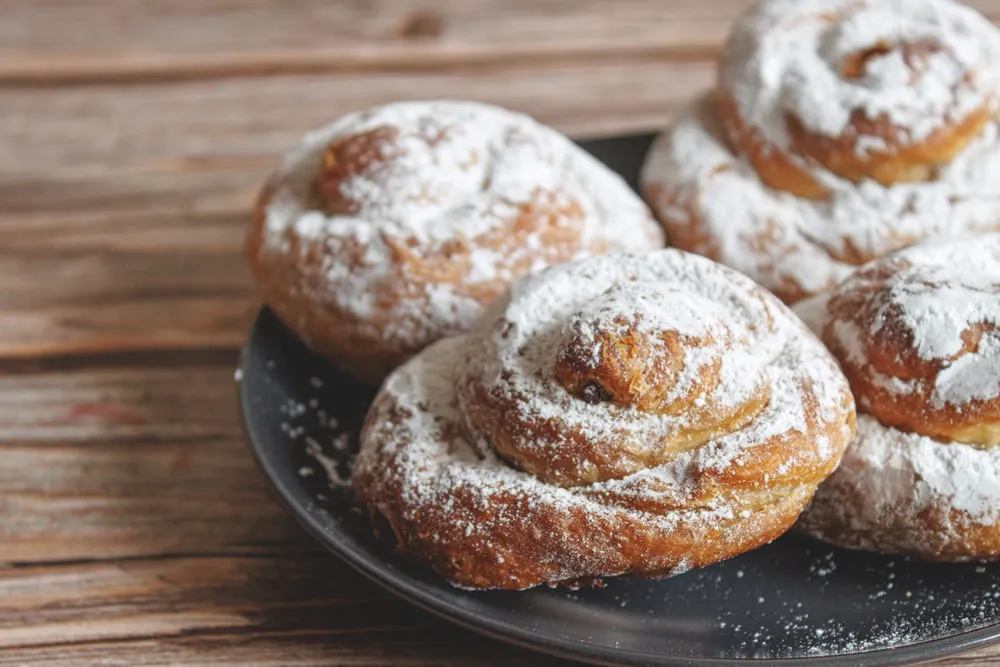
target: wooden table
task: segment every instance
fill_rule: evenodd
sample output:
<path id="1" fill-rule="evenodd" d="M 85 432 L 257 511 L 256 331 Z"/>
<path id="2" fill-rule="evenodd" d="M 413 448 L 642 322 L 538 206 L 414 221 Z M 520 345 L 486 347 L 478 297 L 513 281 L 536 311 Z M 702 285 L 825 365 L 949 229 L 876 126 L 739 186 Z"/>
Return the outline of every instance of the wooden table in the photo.
<path id="1" fill-rule="evenodd" d="M 328 0 L 4 0 L 0 22 L 0 439 L 0 665 L 179 664 L 253 665 L 406 664 L 549 664 L 550 660 L 475 636 L 399 602 L 320 550 L 272 500 L 241 439 L 232 376 L 238 350 L 257 306 L 240 253 L 250 199 L 275 160 L 303 131 L 351 109 L 402 98 L 467 97 L 513 106 L 578 137 L 657 128 L 677 104 L 711 81 L 717 46 L 745 0 L 381 0 L 332 2 Z M 942 665 L 1000 664 L 999 648 L 938 663 Z M 979 9 L 1000 18 L 1000 0 L 978 0 Z"/>

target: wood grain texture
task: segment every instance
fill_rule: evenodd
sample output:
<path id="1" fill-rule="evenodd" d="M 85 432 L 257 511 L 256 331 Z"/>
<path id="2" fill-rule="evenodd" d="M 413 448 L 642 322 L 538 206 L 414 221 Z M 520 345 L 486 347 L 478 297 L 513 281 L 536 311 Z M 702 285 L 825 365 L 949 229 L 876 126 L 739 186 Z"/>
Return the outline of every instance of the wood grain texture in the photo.
<path id="1" fill-rule="evenodd" d="M 266 174 L 301 133 L 347 111 L 403 98 L 464 97 L 515 107 L 576 137 L 654 130 L 682 103 L 714 79 L 713 62 L 730 23 L 752 0 L 187 0 L 5 0 L 0 30 L 0 282 L 0 665 L 470 665 L 553 665 L 550 659 L 477 637 L 394 599 L 321 551 L 273 501 L 243 442 L 237 416 L 232 368 L 257 304 L 240 253 L 249 204 Z M 1000 665 L 1000 649 L 988 649 L 936 663 L 940 666 Z M 1000 18 L 1000 0 L 973 0 L 990 18 Z"/>
<path id="2" fill-rule="evenodd" d="M 57 0 L 11 0 L 5 3 L 6 20 L 0 30 L 0 82 L 30 84 L 61 83 L 122 78 L 126 80 L 270 73 L 431 68 L 477 62 L 604 59 L 609 56 L 647 54 L 686 56 L 715 53 L 735 17 L 752 3 L 748 0 L 670 0 L 579 0 L 383 0 L 333 3 L 316 0 L 252 2 L 181 0 L 166 4 L 152 0 L 90 0 L 68 3 Z M 971 0 L 971 4 L 993 18 L 1000 16 L 995 0 Z"/>
<path id="3" fill-rule="evenodd" d="M 283 664 L 383 664 L 387 656 L 400 656 L 393 664 L 453 664 L 474 655 L 480 664 L 500 665 L 516 659 L 530 665 L 549 664 L 547 660 L 469 634 L 394 599 L 325 554 L 319 552 L 292 556 L 232 557 L 218 558 L 190 557 L 15 568 L 0 573 L 0 664 L 22 664 L 26 661 L 50 664 L 92 664 L 100 656 L 117 660 L 109 664 Z M 67 597 L 66 590 L 77 591 L 77 596 Z"/>
<path id="4" fill-rule="evenodd" d="M 600 60 L 613 55 L 712 53 L 723 37 L 733 16 L 749 5 L 748 0 L 725 0 L 709 3 L 692 0 L 673 0 L 668 6 L 657 0 L 600 1 L 532 0 L 385 0 L 335 3 L 312 0 L 285 2 L 248 2 L 183 0 L 166 5 L 152 0 L 89 0 L 78 2 L 15 0 L 4 5 L 9 20 L 0 30 L 0 80 L 13 83 L 80 82 L 103 79 L 180 78 L 314 71 L 409 70 L 478 63 Z M 84 31 L 76 29 L 81 23 L 93 29 Z"/>
<path id="5" fill-rule="evenodd" d="M 652 129 L 663 124 L 673 108 L 710 83 L 713 70 L 708 62 L 665 62 L 653 60 L 523 67 L 498 63 L 486 70 L 259 77 L 133 85 L 0 90 L 0 105 L 12 119 L 0 125 L 0 149 L 20 159 L 0 165 L 0 202 L 5 216 L 46 212 L 78 216 L 82 212 L 167 211 L 192 212 L 245 211 L 265 175 L 304 132 L 348 111 L 398 99 L 456 97 L 499 103 L 530 113 L 564 131 L 583 136 Z"/>
<path id="6" fill-rule="evenodd" d="M 171 554 L 229 554 L 295 552 L 313 548 L 271 498 L 243 442 L 237 416 L 233 376 L 234 355 L 224 365 L 165 368 L 140 367 L 0 376 L 0 546 L 0 563 L 35 563 L 116 558 L 137 558 Z"/>
<path id="7" fill-rule="evenodd" d="M 50 215 L 37 210 L 21 215 L 9 210 L 0 215 L 0 312 L 4 313 L 0 334 L 0 370 L 10 366 L 10 360 L 42 356 L 171 349 L 235 348 L 240 345 L 257 305 L 240 253 L 246 213 L 158 213 L 130 209 L 113 214 L 85 209 Z"/>
<path id="8" fill-rule="evenodd" d="M 465 97 L 503 103 L 529 111 L 564 129 L 585 135 L 656 128 L 679 102 L 711 81 L 711 68 L 705 63 L 643 63 L 535 68 L 521 73 L 508 85 L 498 86 L 492 75 L 442 72 L 411 76 L 393 74 L 259 78 L 149 85 L 0 91 L 0 107 L 12 111 L 13 121 L 0 125 L 0 151 L 22 158 L 0 166 L 0 307 L 6 319 L 0 330 L 0 357 L 175 348 L 234 347 L 241 343 L 256 304 L 240 254 L 246 216 L 256 191 L 283 151 L 307 129 L 354 108 L 409 96 L 448 97 L 460 89 Z"/>
<path id="9" fill-rule="evenodd" d="M 0 334 L 0 370 L 9 358 L 138 350 L 233 348 L 241 345 L 257 304 L 240 252 L 246 215 L 243 211 L 223 215 L 124 213 L 116 216 L 82 212 L 65 215 L 40 216 L 37 211 L 22 219 L 10 213 L 0 217 L 0 312 L 4 313 Z"/>

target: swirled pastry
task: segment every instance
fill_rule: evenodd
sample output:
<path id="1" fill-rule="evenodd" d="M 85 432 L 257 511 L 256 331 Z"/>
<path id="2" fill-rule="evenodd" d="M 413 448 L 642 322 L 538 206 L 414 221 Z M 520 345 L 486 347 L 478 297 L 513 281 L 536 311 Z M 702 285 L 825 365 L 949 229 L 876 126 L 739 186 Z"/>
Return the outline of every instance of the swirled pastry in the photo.
<path id="1" fill-rule="evenodd" d="M 364 380 L 377 381 L 390 369 L 435 339 L 464 330 L 517 275 L 582 256 L 613 250 L 647 250 L 663 247 L 662 233 L 642 203 L 625 182 L 563 136 L 525 116 L 490 106 L 467 102 L 412 102 L 393 104 L 349 115 L 306 136 L 262 190 L 247 240 L 247 256 L 262 297 L 283 322 L 313 348 Z"/>
<path id="2" fill-rule="evenodd" d="M 841 468 L 822 486 L 800 525 L 811 534 L 845 546 L 921 556 L 938 560 L 993 559 L 1000 556 L 1000 234 L 920 244 L 867 265 L 838 287 L 827 301 L 821 296 L 800 306 L 840 362 L 857 399 L 860 415 L 856 437 L 845 456 Z"/>
<path id="3" fill-rule="evenodd" d="M 444 340 L 422 352 L 387 378 L 366 420 L 352 480 L 358 500 L 377 524 L 390 528 L 403 552 L 427 563 L 456 586 L 516 589 L 624 574 L 658 576 L 712 563 L 771 541 L 791 526 L 821 480 L 832 472 L 854 430 L 853 403 L 845 380 L 825 348 L 775 297 L 734 271 L 680 250 L 641 254 L 610 254 L 555 267 L 516 282 L 467 335 Z"/>
<path id="4" fill-rule="evenodd" d="M 718 87 L 683 111 L 652 147 L 642 174 L 643 192 L 663 223 L 672 245 L 704 254 L 745 273 L 789 302 L 833 288 L 859 265 L 929 237 L 1000 229 L 1000 141 L 996 106 L 1000 87 L 1000 32 L 976 11 L 945 0 L 764 0 L 736 23 L 724 52 Z"/>

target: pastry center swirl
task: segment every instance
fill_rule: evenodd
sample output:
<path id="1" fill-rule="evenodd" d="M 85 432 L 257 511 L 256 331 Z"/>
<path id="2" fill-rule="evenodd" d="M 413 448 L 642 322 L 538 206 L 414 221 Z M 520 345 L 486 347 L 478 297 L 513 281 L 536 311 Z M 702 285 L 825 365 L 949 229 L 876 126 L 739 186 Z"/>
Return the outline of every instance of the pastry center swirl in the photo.
<path id="1" fill-rule="evenodd" d="M 663 274 L 644 276 L 620 270 L 574 284 L 566 275 L 546 276 L 551 289 L 564 293 L 563 303 L 554 304 L 545 288 L 535 288 L 514 294 L 490 351 L 479 351 L 469 368 L 481 368 L 490 378 L 490 396 L 475 396 L 482 382 L 471 378 L 472 389 L 464 400 L 470 431 L 477 434 L 506 461 L 549 482 L 570 486 L 620 478 L 643 468 L 667 463 L 683 452 L 698 448 L 720 437 L 743 430 L 768 407 L 774 383 L 767 367 L 769 352 L 761 352 L 761 342 L 777 343 L 768 314 L 753 289 L 731 286 L 715 277 L 702 283 L 670 275 L 663 266 Z M 502 420 L 494 415 L 497 404 L 504 403 Z"/>
<path id="2" fill-rule="evenodd" d="M 845 1 L 817 4 L 776 1 L 764 3 L 737 23 L 723 63 L 722 80 L 724 95 L 723 121 L 733 143 L 744 151 L 766 184 L 809 199 L 826 200 L 839 185 L 838 178 L 857 183 L 873 180 L 883 185 L 936 180 L 939 166 L 948 163 L 981 135 L 996 109 L 997 78 L 994 65 L 1000 58 L 1000 43 L 992 26 L 973 11 L 944 2 Z"/>
<path id="3" fill-rule="evenodd" d="M 612 287 L 572 316 L 565 326 L 554 369 L 555 377 L 570 394 L 590 404 L 609 402 L 618 407 L 653 414 L 678 415 L 692 408 L 692 402 L 713 392 L 721 382 L 723 353 L 736 348 L 747 349 L 747 332 L 735 331 L 720 306 L 675 289 L 654 289 L 634 281 Z M 761 369 L 755 368 L 744 378 L 758 383 Z"/>

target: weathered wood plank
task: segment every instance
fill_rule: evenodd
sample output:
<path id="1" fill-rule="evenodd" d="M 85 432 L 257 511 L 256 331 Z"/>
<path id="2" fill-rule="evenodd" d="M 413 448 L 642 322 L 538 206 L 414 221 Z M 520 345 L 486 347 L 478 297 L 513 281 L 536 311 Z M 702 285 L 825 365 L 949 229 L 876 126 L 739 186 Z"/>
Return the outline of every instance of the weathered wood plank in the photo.
<path id="1" fill-rule="evenodd" d="M 175 553 L 251 553 L 314 548 L 290 518 L 273 502 L 243 440 L 238 421 L 232 367 L 228 364 L 218 367 L 135 369 L 0 376 L 0 563 L 148 556 Z"/>
<path id="2" fill-rule="evenodd" d="M 370 612 L 367 619 L 361 614 L 378 596 L 327 554 L 319 552 L 302 557 L 226 558 L 181 558 L 16 568 L 0 571 L 0 647 L 53 644 L 179 634 L 190 631 L 224 628 L 234 630 L 245 626 L 267 624 L 267 610 L 260 607 L 285 608 L 289 616 L 307 617 L 309 609 L 323 605 L 328 613 L 319 622 L 340 622 L 346 628 L 373 624 Z M 271 626 L 289 620 L 280 616 L 270 621 Z M 80 595 L 67 598 L 66 590 L 76 590 Z"/>
<path id="3" fill-rule="evenodd" d="M 0 209 L 6 218 L 24 214 L 57 213 L 68 216 L 141 210 L 192 213 L 246 210 L 266 173 L 276 165 L 278 159 L 305 131 L 350 110 L 400 99 L 460 97 L 499 103 L 530 113 L 562 130 L 582 136 L 652 129 L 661 125 L 675 106 L 712 81 L 712 66 L 706 62 L 674 63 L 651 60 L 642 62 L 605 62 L 591 66 L 502 66 L 480 71 L 454 70 L 405 74 L 384 73 L 265 77 L 122 87 L 113 85 L 48 89 L 0 90 L 0 106 L 6 113 L 0 129 L 0 152 L 18 157 L 0 165 Z"/>
<path id="4" fill-rule="evenodd" d="M 459 628 L 430 630 L 421 625 L 412 632 L 340 634 L 333 632 L 275 632 L 253 636 L 231 636 L 206 633 L 191 637 L 105 642 L 0 650 L 0 665 L 18 666 L 74 667 L 97 664 L 118 667 L 185 665 L 210 665 L 223 667 L 327 667 L 331 665 L 437 667 L 511 665 L 563 667 L 580 664 L 559 660 L 479 637 Z M 1000 664 L 996 649 L 985 650 L 923 664 L 927 667 L 988 667 Z"/>
<path id="5" fill-rule="evenodd" d="M 79 372 L 0 376 L 0 447 L 23 446 L 30 450 L 31 444 L 50 445 L 134 443 L 149 440 L 173 441 L 182 446 L 184 440 L 237 439 L 241 433 L 236 406 L 236 385 L 232 374 L 238 357 L 234 350 L 230 361 L 211 367 L 92 369 Z M 52 470 L 40 470 L 39 475 L 60 472 Z"/>
<path id="6" fill-rule="evenodd" d="M 75 253 L 148 253 L 182 255 L 237 255 L 241 250 L 249 213 L 245 210 L 191 212 L 182 210 L 157 212 L 141 207 L 133 210 L 125 209 L 112 214 L 86 209 L 53 214 L 42 211 L 26 211 L 18 214 L 0 210 L 0 254 L 21 257 L 45 255 L 65 257 Z"/>
<path id="7" fill-rule="evenodd" d="M 241 253 L 243 226 L 242 215 L 210 220 L 205 230 L 189 224 L 173 226 L 182 213 L 132 225 L 120 218 L 93 224 L 86 220 L 55 220 L 46 225 L 30 218 L 20 223 L 9 217 L 0 223 L 0 312 L 4 313 L 0 334 L 0 359 L 26 356 L 89 353 L 128 350 L 180 349 L 240 346 L 258 304 Z"/>
<path id="8" fill-rule="evenodd" d="M 575 664 L 497 642 L 456 627 L 445 626 L 443 621 L 428 621 L 411 627 L 386 629 L 368 628 L 346 633 L 335 628 L 231 633 L 219 632 L 199 632 L 189 635 L 141 640 L 123 640 L 0 650 L 0 665 L 18 666 L 75 667 L 96 665 L 128 667 L 149 666 L 204 665 L 242 667 L 327 667 L 331 665 L 423 667 L 454 667 L 466 665 L 506 667 L 510 665 L 565 667 Z M 314 613 L 321 614 L 325 609 L 319 608 Z"/>
<path id="9" fill-rule="evenodd" d="M 132 350 L 239 346 L 256 307 L 254 296 L 240 253 L 247 212 L 257 187 L 282 153 L 304 130 L 352 107 L 396 97 L 365 76 L 325 81 L 322 77 L 290 77 L 127 88 L 114 87 L 62 90 L 0 91 L 0 104 L 12 114 L 0 129 L 0 148 L 20 158 L 0 167 L 0 308 L 5 317 L 0 333 L 0 358 Z M 423 77 L 375 77 L 405 97 L 404 89 L 434 97 L 457 91 L 542 112 L 538 115 L 568 129 L 602 129 L 659 125 L 673 105 L 709 80 L 710 68 L 704 64 L 661 65 L 649 63 L 639 67 L 567 68 L 529 72 L 501 91 L 491 79 L 458 74 L 440 74 Z M 92 130 L 110 118 L 114 124 L 105 134 Z M 340 86 L 351 86 L 354 96 L 344 98 Z M 589 109 L 580 105 L 580 98 L 595 98 Z M 373 96 L 364 101 L 366 86 Z"/>
<path id="10" fill-rule="evenodd" d="M 0 251 L 0 311 L 5 312 L 70 305 L 93 307 L 126 302 L 149 302 L 161 299 L 231 297 L 244 300 L 248 295 L 249 273 L 236 247 L 227 253 L 202 252 L 198 250 L 178 252 L 168 246 L 157 252 L 87 252 L 53 253 L 24 250 L 16 252 Z M 26 285 L 19 285 L 26 278 L 37 278 Z M 236 232 L 234 241 L 241 239 L 242 233 Z"/>
<path id="11" fill-rule="evenodd" d="M 290 632 L 253 636 L 200 635 L 194 638 L 184 637 L 174 639 L 126 641 L 8 650 L 0 650 L 0 665 L 15 667 L 75 667 L 97 665 L 112 667 L 212 666 L 217 667 L 329 667 L 333 665 L 348 665 L 360 667 L 455 667 L 466 665 L 507 667 L 514 664 L 526 667 L 572 665 L 567 663 L 479 637 L 458 628 L 429 633 L 422 626 L 419 631 L 392 634 L 372 632 L 344 635 L 333 632 Z"/>
<path id="12" fill-rule="evenodd" d="M 312 547 L 300 530 L 272 499 L 241 438 L 215 438 L 208 440 L 191 439 L 126 442 L 109 445 L 94 443 L 78 446 L 0 445 L 0 563 L 58 561 L 181 553 L 201 554 L 294 551 Z M 107 407 L 100 419 L 122 420 L 128 413 Z M 88 408 L 88 412 L 97 413 L 99 408 Z"/>
<path id="13" fill-rule="evenodd" d="M 668 7 L 657 0 L 600 1 L 530 0 L 380 0 L 362 3 L 336 3 L 308 0 L 280 3 L 181 0 L 166 6 L 147 0 L 86 0 L 80 3 L 16 0 L 5 4 L 6 19 L 0 30 L 0 80 L 28 82 L 91 80 L 112 76 L 132 78 L 221 75 L 278 72 L 437 67 L 458 63 L 553 59 L 597 59 L 623 54 L 683 52 L 713 50 L 725 34 L 732 20 L 751 0 L 727 0 L 709 3 L 692 0 L 674 0 Z"/>
<path id="14" fill-rule="evenodd" d="M 391 597 L 326 553 L 319 552 L 290 557 L 185 558 L 0 569 L 0 664 L 16 664 L 20 661 L 43 661 L 58 664 L 67 658 L 83 665 L 96 647 L 107 657 L 134 660 L 130 664 L 189 664 L 197 651 L 204 651 L 226 664 L 304 664 L 324 658 L 331 665 L 346 661 L 364 663 L 376 656 L 402 665 L 421 654 L 425 661 L 408 664 L 431 664 L 476 655 L 486 646 L 496 661 L 483 664 L 508 664 L 514 657 L 542 665 L 544 659 L 468 634 Z"/>
<path id="15" fill-rule="evenodd" d="M 596 60 L 623 55 L 702 55 L 716 50 L 736 18 L 753 0 L 673 0 L 668 6 L 658 0 L 585 0 L 581 2 L 516 0 L 380 0 L 362 3 L 333 3 L 311 0 L 278 3 L 182 0 L 166 6 L 153 0 L 87 0 L 73 4 L 50 0 L 14 0 L 5 4 L 6 19 L 0 29 L 0 83 L 37 84 L 116 79 L 130 81 L 302 72 L 438 68 L 457 63 L 568 61 Z M 1000 0 L 973 0 L 969 3 L 994 20 L 1000 18 Z"/>
<path id="16" fill-rule="evenodd" d="M 118 353 L 124 351 L 139 352 L 165 350 L 235 349 L 242 344 L 257 307 L 252 298 L 215 297 L 205 296 L 194 298 L 161 298 L 153 301 L 130 299 L 117 303 L 89 306 L 68 305 L 3 313 L 4 324 L 0 332 L 0 351 L 5 359 L 61 355 L 97 355 Z M 33 276 L 29 274 L 24 278 L 29 281 Z"/>

